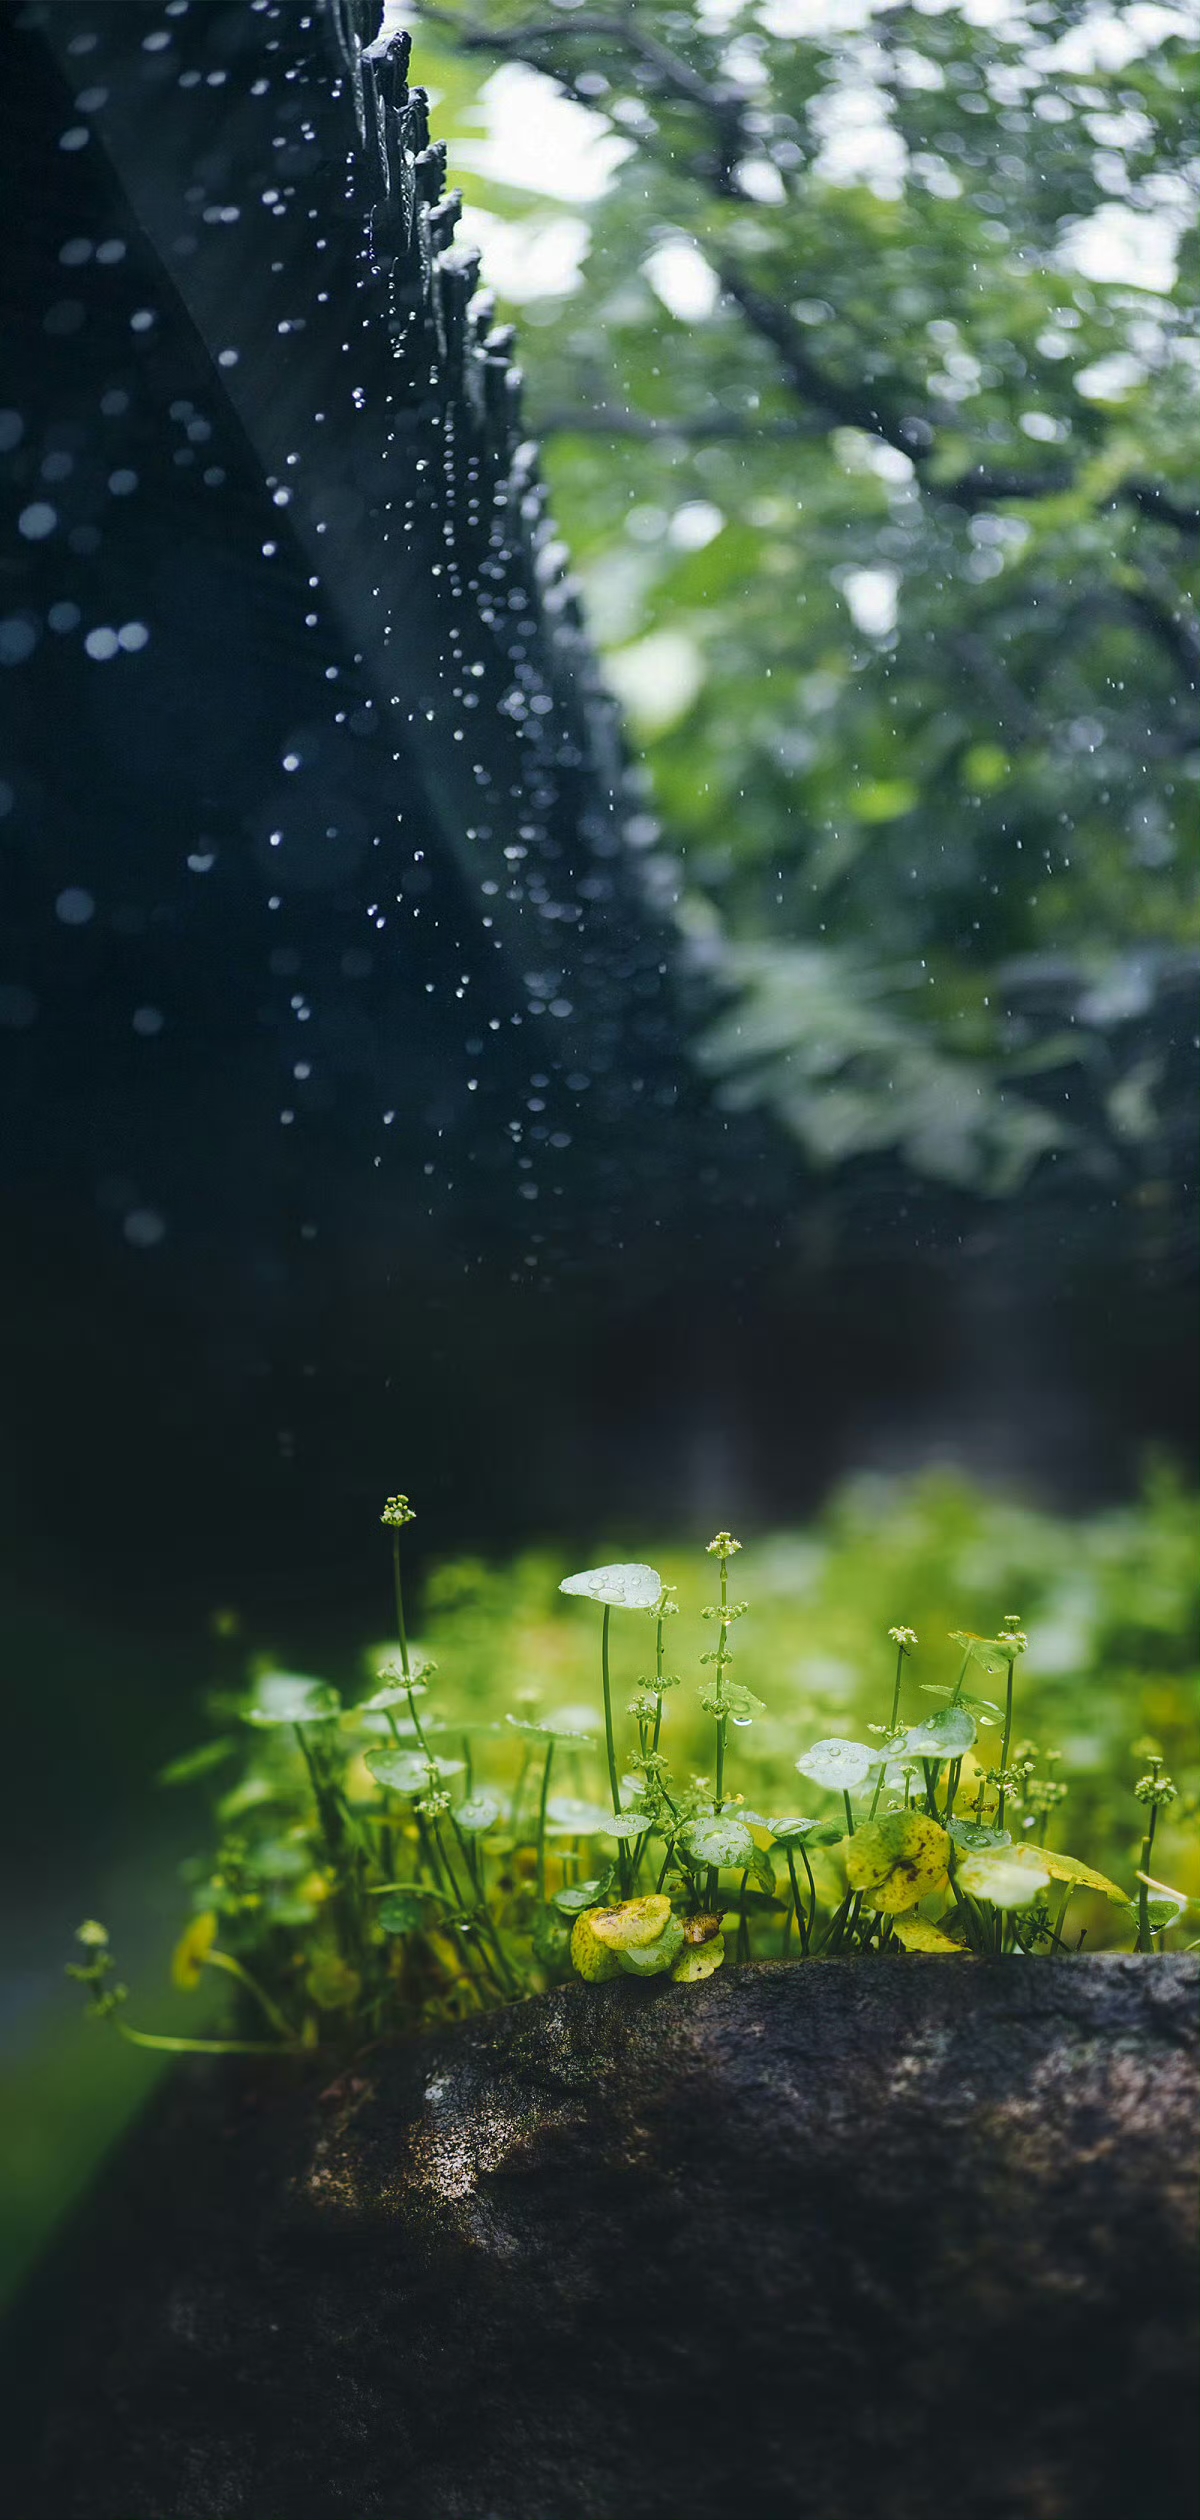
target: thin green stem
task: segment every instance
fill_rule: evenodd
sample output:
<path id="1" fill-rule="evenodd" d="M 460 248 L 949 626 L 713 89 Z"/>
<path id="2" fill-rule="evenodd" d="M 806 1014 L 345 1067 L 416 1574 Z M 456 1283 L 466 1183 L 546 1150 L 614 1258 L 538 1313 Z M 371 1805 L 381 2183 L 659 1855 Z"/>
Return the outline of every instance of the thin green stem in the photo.
<path id="1" fill-rule="evenodd" d="M 836 1950 L 840 1942 L 842 1929 L 851 1905 L 852 1894 L 848 1889 L 839 1907 L 831 1919 L 820 1944 L 817 1956 L 821 1956 L 832 1949 Z"/>
<path id="2" fill-rule="evenodd" d="M 852 1837 L 855 1833 L 855 1825 L 852 1808 L 851 1797 L 849 1791 L 843 1791 L 843 1801 L 846 1821 L 847 1835 Z"/>
<path id="3" fill-rule="evenodd" d="M 737 1952 L 739 1963 L 750 1959 L 749 1924 L 745 1903 L 747 1884 L 749 1876 L 748 1869 L 743 1869 L 740 1879 L 738 1897 L 738 1917 Z"/>
<path id="4" fill-rule="evenodd" d="M 610 1659 L 610 1630 L 611 1608 L 605 1603 L 602 1614 L 601 1655 L 606 1748 L 612 1809 L 615 1816 L 619 1816 L 621 1810 L 612 1709 Z"/>
<path id="5" fill-rule="evenodd" d="M 481 1902 L 467 1842 L 452 1812 L 451 1826 L 466 1869 L 474 1899 L 465 1899 L 441 1833 L 440 1824 L 435 1821 L 431 1834 L 457 1907 L 464 1913 L 452 1925 L 463 1952 L 465 1966 L 469 1952 L 472 1963 L 476 1955 L 502 1993 L 513 1994 L 519 1990 L 486 1904 Z M 483 1929 L 494 1949 L 496 1966 L 488 1957 L 479 1941 L 471 1943 L 469 1938 L 472 1925 Z"/>
<path id="6" fill-rule="evenodd" d="M 1007 1774 L 1013 1715 L 1015 1668 L 1015 1655 L 1010 1653 L 1007 1663 L 1006 1708 L 1000 1767 L 1001 1778 L 998 1799 L 997 1825 L 1002 1831 L 1005 1825 L 1006 1793 L 1005 1779 Z"/>
<path id="7" fill-rule="evenodd" d="M 546 1902 L 546 1832 L 547 1810 L 551 1771 L 555 1746 L 554 1739 L 550 1738 L 547 1745 L 539 1804 L 537 1847 L 537 1895 L 539 1906 L 544 1906 Z"/>
<path id="8" fill-rule="evenodd" d="M 465 1899 L 441 1831 L 440 1822 L 434 1819 L 432 1833 L 444 1871 L 456 1905 L 460 1911 L 469 1910 L 470 1901 Z"/>
<path id="9" fill-rule="evenodd" d="M 213 1946 L 203 1957 L 202 1965 L 221 1969 L 241 1984 L 257 2003 L 267 2019 L 287 2042 L 294 2043 L 296 2034 L 293 2026 L 254 1976 L 232 1955 Z"/>
<path id="10" fill-rule="evenodd" d="M 601 1657 L 606 1747 L 612 1806 L 614 1817 L 621 1817 L 621 1807 L 612 1710 L 610 1660 L 610 1605 L 604 1604 L 602 1616 Z M 630 1861 L 624 1839 L 618 1839 L 618 1869 L 623 1899 L 628 1898 L 630 1883 Z"/>
<path id="11" fill-rule="evenodd" d="M 415 1815 L 418 1835 L 418 1874 L 422 1863 L 441 1893 L 445 1894 L 445 1875 L 440 1858 L 440 1851 L 433 1834 L 429 1831 L 423 1814 L 418 1811 Z"/>
<path id="12" fill-rule="evenodd" d="M 410 1665 L 403 1597 L 400 1556 L 400 1540 L 398 1531 L 394 1531 L 392 1541 L 393 1581 L 398 1635 L 400 1648 L 402 1670 L 406 1686 L 410 1678 Z"/>
<path id="13" fill-rule="evenodd" d="M 115 2025 L 119 2034 L 126 2042 L 141 2048 L 176 2054 L 190 2053 L 214 2055 L 271 2055 L 299 2052 L 299 2042 L 292 2036 L 285 2049 L 279 2041 L 261 2042 L 234 2040 L 217 2040 L 140 2032 L 118 2021 Z"/>
<path id="14" fill-rule="evenodd" d="M 810 1947 L 811 1938 L 815 1925 L 817 1902 L 817 1892 L 815 1880 L 805 1846 L 801 1842 L 800 1853 L 808 1881 L 810 1898 L 807 1926 L 804 1932 L 804 1946 L 806 1955 Z"/>
<path id="15" fill-rule="evenodd" d="M 785 1855 L 791 1884 L 794 1912 L 801 1941 L 802 1955 L 808 1956 L 810 1944 L 811 1920 L 806 1921 L 803 1911 L 796 1877 L 794 1853 L 791 1844 L 785 1844 Z M 789 1925 L 792 1912 L 788 1910 Z"/>
<path id="16" fill-rule="evenodd" d="M 663 1711 L 663 1691 L 662 1687 L 664 1652 L 664 1619 L 658 1618 L 656 1625 L 656 1708 L 651 1746 L 652 1755 L 658 1755 L 660 1741 Z"/>
<path id="17" fill-rule="evenodd" d="M 718 1814 L 722 1810 L 724 1795 L 724 1774 L 727 1719 L 723 1711 L 723 1688 L 728 1628 L 725 1615 L 728 1607 L 728 1559 L 722 1555 L 720 1562 L 720 1609 L 716 1675 L 718 1712 L 716 1718 L 717 1747 L 715 1805 Z"/>
<path id="18" fill-rule="evenodd" d="M 302 1724 L 296 1723 L 293 1728 L 307 1770 L 319 1817 L 325 1827 L 325 1795 L 323 1786 Z"/>
<path id="19" fill-rule="evenodd" d="M 1139 1881 L 1138 1912 L 1138 1927 L 1136 1947 L 1138 1952 L 1151 1952 L 1153 1947 L 1149 1921 L 1149 1892 L 1147 1882 Z M 1158 1803 L 1151 1803 L 1147 1832 L 1143 1841 L 1139 1870 L 1144 1874 L 1149 1872 L 1158 1814 Z"/>
<path id="20" fill-rule="evenodd" d="M 905 1649 L 902 1643 L 898 1644 L 892 1703 L 885 1742 L 891 1739 L 897 1729 Z M 881 1766 L 876 1783 L 868 1817 L 872 1822 L 876 1815 L 884 1781 L 885 1766 Z"/>
<path id="21" fill-rule="evenodd" d="M 296 1723 L 293 1728 L 303 1756 L 328 1854 L 338 1879 L 338 1902 L 344 1913 L 342 1937 L 344 1953 L 348 1960 L 362 1963 L 365 1953 L 365 1929 L 359 1883 L 352 1867 L 347 1862 L 347 1832 L 346 1819 L 338 1796 L 322 1776 L 302 1723 Z"/>
<path id="22" fill-rule="evenodd" d="M 532 1760 L 532 1752 L 527 1741 L 522 1746 L 520 1767 L 512 1803 L 512 1817 L 514 1832 L 519 1828 L 521 1810 L 526 1781 Z M 579 1791 L 578 1780 L 576 1790 Z"/>

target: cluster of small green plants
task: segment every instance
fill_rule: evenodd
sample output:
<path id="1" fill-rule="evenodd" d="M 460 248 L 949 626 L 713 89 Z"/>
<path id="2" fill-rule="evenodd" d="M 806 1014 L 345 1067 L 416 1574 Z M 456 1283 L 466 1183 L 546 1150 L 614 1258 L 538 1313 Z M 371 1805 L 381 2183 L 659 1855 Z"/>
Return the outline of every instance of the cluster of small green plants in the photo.
<path id="1" fill-rule="evenodd" d="M 70 1973 L 87 1987 L 91 2010 L 139 2047 L 235 2054 L 357 2047 L 401 2029 L 465 2016 L 568 1981 L 667 1976 L 685 1986 L 749 1959 L 1045 1956 L 1114 1945 L 1149 1955 L 1178 1943 L 1194 1898 L 1162 1877 L 1165 1842 L 1175 1871 L 1193 1878 L 1195 1796 L 1169 1775 L 1160 1737 L 1134 1740 L 1121 1819 L 1108 1776 L 1096 1797 L 1096 1737 L 1076 1731 L 1086 1790 L 1075 1837 L 1062 1752 L 1024 1731 L 1028 1640 L 1018 1613 L 1004 1612 L 991 1634 L 944 1630 L 927 1656 L 910 1625 L 878 1626 L 876 1714 L 804 1742 L 735 1672 L 748 1602 L 733 1595 L 730 1573 L 741 1544 L 724 1530 L 708 1544 L 712 1580 L 693 1690 L 671 1668 L 682 1585 L 642 1562 L 611 1563 L 560 1578 L 545 1557 L 523 1560 L 505 1585 L 474 1560 L 437 1570 L 425 1589 L 429 1634 L 463 1648 L 458 1690 L 408 1630 L 401 1549 L 414 1509 L 395 1495 L 382 1511 L 392 1557 L 396 1639 L 368 1653 L 365 1690 L 350 1704 L 328 1682 L 258 1662 L 243 1693 L 215 1701 L 222 1729 L 164 1772 L 163 1783 L 216 1787 L 214 1845 L 186 1866 L 192 1912 L 173 1955 L 175 1985 L 227 1989 L 229 2018 L 193 2037 L 132 2026 L 106 1927 L 89 1919 Z M 796 1697 L 797 1593 L 820 1592 L 810 1541 L 763 1560 L 767 1640 L 749 1655 L 759 1687 L 777 1670 L 786 1696 Z M 1132 1569 L 1132 1599 L 1170 1630 L 1178 1523 L 1152 1563 Z M 799 1660 L 810 1704 L 844 1703 L 848 1668 L 827 1652 Z M 1181 1693 L 1167 1653 L 1141 1696 L 1178 1737 Z M 511 1705 L 495 1702 L 501 1629 L 509 1663 L 533 1661 L 539 1680 L 511 1676 Z M 546 1708 L 547 1685 L 585 1687 L 585 1655 L 598 1667 L 587 1702 Z M 1122 1558 L 1119 1525 L 1092 1552 L 1101 1573 Z M 1046 1629 L 1061 1666 L 1064 1597 L 1061 1584 Z M 1129 1707 L 1129 1685 L 1113 1694 L 1111 1671 L 1096 1682 L 1097 1699 Z"/>

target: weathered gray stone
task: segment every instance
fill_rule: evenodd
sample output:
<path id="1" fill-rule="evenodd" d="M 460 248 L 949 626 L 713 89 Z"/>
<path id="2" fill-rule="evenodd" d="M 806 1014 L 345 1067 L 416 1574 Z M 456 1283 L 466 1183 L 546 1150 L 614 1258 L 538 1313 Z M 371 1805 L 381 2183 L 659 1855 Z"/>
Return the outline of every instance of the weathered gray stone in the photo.
<path id="1" fill-rule="evenodd" d="M 1196 1962 L 1103 1957 L 1060 1963 L 848 1962 L 735 1970 L 693 1990 L 653 1983 L 574 1988 L 452 2033 L 381 2049 L 330 2089 L 204 2068 L 179 2073 L 36 2289 L 24 2316 L 24 2422 L 35 2443 L 9 2506 L 15 2520 L 462 2520 L 937 2520 L 1190 2520 L 1194 2507 Z"/>

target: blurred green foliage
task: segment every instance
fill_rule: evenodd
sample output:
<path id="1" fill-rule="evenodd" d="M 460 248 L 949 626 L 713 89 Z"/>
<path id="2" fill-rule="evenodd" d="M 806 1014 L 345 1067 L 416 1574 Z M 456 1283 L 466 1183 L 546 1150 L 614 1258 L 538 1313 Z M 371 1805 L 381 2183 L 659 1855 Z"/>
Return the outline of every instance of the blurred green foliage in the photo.
<path id="1" fill-rule="evenodd" d="M 1196 876 L 1179 834 L 1200 763 L 1190 705 L 1200 647 L 1190 606 L 1199 519 L 1187 449 L 1194 408 L 1196 237 L 1185 229 L 1194 180 L 1195 31 L 1179 13 L 1099 12 L 1067 0 L 995 8 L 635 2 L 598 13 L 557 0 L 416 7 L 417 65 L 470 202 L 540 234 L 538 95 L 510 88 L 518 62 L 588 109 L 618 163 L 600 197 L 569 204 L 582 229 L 574 278 L 521 310 L 532 426 L 545 441 L 555 509 L 662 818 L 693 956 L 730 994 L 700 1048 L 728 1103 L 772 1105 L 819 1164 L 882 1148 L 949 1182 L 1003 1192 L 1048 1156 L 1126 1186 L 1168 1173 L 1188 1083 L 1181 985 L 1196 939 Z M 498 184 L 459 136 L 488 119 L 504 81 L 507 112 L 529 114 L 528 192 Z"/>
<path id="2" fill-rule="evenodd" d="M 767 1703 L 767 1715 L 730 1733 L 730 1790 L 762 1809 L 797 1809 L 796 1751 L 819 1735 L 855 1735 L 887 1720 L 895 1658 L 888 1628 L 911 1625 L 920 1640 L 905 1673 L 904 1716 L 914 1722 L 934 1705 L 921 1685 L 955 1684 L 961 1658 L 950 1639 L 971 1604 L 972 1623 L 991 1634 L 1006 1612 L 1018 1613 L 1030 1642 L 1018 1675 L 1016 1737 L 1062 1755 L 1054 1771 L 1070 1788 L 1048 1838 L 1133 1889 L 1144 1821 L 1131 1792 L 1153 1742 L 1183 1789 L 1155 1844 L 1164 1877 L 1194 1895 L 1200 1891 L 1195 1825 L 1200 1769 L 1196 1690 L 1200 1649 L 1195 1500 L 1165 1471 L 1152 1476 L 1139 1502 L 1074 1522 L 994 1497 L 950 1471 L 901 1480 L 864 1475 L 840 1489 L 811 1530 L 748 1540 L 737 1562 L 738 1590 L 751 1606 L 738 1628 L 736 1678 Z M 456 1706 L 478 1718 L 495 1716 L 521 1699 L 531 1713 L 583 1709 L 600 1729 L 594 1612 L 557 1594 L 568 1561 L 548 1550 L 524 1553 L 505 1568 L 465 1559 L 438 1568 L 427 1583 L 421 1643 L 436 1656 Z M 677 1590 L 681 1615 L 670 1629 L 670 1663 L 684 1683 L 667 1697 L 663 1738 L 674 1768 L 712 1771 L 712 1725 L 701 1709 L 699 1657 L 713 1642 L 700 1614 L 712 1591 L 704 1553 L 675 1542 L 646 1548 L 637 1548 Z M 614 1629 L 614 1702 L 622 1708 L 647 1668 L 648 1635 L 619 1620 Z M 1092 1945 L 1130 1940 L 1123 1914 L 1099 1900 L 1080 1906 Z M 597 1536 L 596 1561 L 628 1552 L 629 1533 Z M 598 1789 L 601 1771 L 579 1756 L 573 1791 Z"/>
<path id="3" fill-rule="evenodd" d="M 1018 1674 L 1017 1740 L 1036 1742 L 1042 1774 L 1050 1750 L 1068 1796 L 1050 1815 L 1048 1840 L 1134 1889 L 1145 1818 L 1131 1791 L 1152 1750 L 1161 1750 L 1182 1790 L 1163 1816 L 1155 1847 L 1155 1875 L 1198 1897 L 1197 1561 L 1195 1499 L 1166 1471 L 1153 1475 L 1138 1502 L 1075 1522 L 1000 1499 L 949 1471 L 908 1479 L 861 1477 L 843 1486 L 811 1529 L 749 1539 L 738 1561 L 738 1589 L 751 1605 L 738 1626 L 736 1676 L 768 1710 L 730 1733 L 728 1793 L 769 1809 L 841 1807 L 795 1776 L 796 1751 L 818 1736 L 859 1735 L 887 1718 L 896 1658 L 888 1628 L 910 1625 L 920 1640 L 905 1671 L 903 1718 L 914 1721 L 937 1704 L 921 1685 L 953 1684 L 961 1659 L 950 1638 L 968 1603 L 981 1628 L 1019 1611 L 1030 1640 Z M 491 1728 L 478 1738 L 481 1768 L 520 1760 L 519 1747 L 500 1738 L 509 1709 L 530 1720 L 579 1710 L 602 1740 L 595 1607 L 558 1593 L 568 1556 L 545 1546 L 502 1564 L 460 1557 L 430 1571 L 419 1610 L 420 1649 L 437 1657 L 446 1715 Z M 9 2055 L 0 2113 L 0 2296 L 17 2281 L 151 2087 L 163 2060 L 130 2049 L 82 2019 L 66 1985 Z M 182 1994 L 165 1985 L 167 1953 L 190 1904 L 208 1905 L 211 1858 L 188 1856 L 183 1889 L 170 1887 L 164 1848 L 123 1882 L 96 1883 L 143 1989 L 139 2006 L 169 2031 L 206 2031 L 217 1995 Z M 713 1572 L 702 1549 L 674 1540 L 647 1551 L 681 1605 L 670 1631 L 670 1662 L 682 1681 L 667 1697 L 663 1739 L 676 1773 L 711 1772 L 713 1727 L 701 1704 Z M 653 1664 L 653 1624 L 627 1617 L 613 1626 L 614 1696 L 625 1750 L 634 1748 L 635 1725 L 622 1711 Z M 172 1793 L 174 1845 L 209 1842 L 208 1796 L 228 1780 L 220 1765 Z M 1080 1892 L 1072 1904 L 1072 1935 L 1086 1926 L 1091 1947 L 1132 1940 L 1131 1913 Z M 603 1795 L 603 1750 L 560 1745 L 559 1790 Z M 596 1560 L 623 1555 L 633 1535 L 615 1528 L 595 1536 Z M 372 1680 L 391 1639 L 362 1656 L 362 1675 Z M 1012 1826 L 1019 1837 L 1034 1812 L 1017 1810 Z"/>

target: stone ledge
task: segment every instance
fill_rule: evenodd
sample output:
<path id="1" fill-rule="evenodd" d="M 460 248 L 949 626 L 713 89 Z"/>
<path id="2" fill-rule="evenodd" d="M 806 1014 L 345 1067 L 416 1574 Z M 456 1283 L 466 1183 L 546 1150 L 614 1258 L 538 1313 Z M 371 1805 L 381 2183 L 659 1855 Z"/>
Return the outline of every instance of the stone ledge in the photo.
<path id="1" fill-rule="evenodd" d="M 29 2389 L 18 2520 L 581 2520 L 723 2520 L 740 2505 L 771 2520 L 940 2520 L 946 2510 L 995 2520 L 1192 2520 L 1194 2481 L 1197 1962 L 1106 1956 L 1065 1962 L 760 1965 L 687 1989 L 656 1983 L 571 1988 L 444 2035 L 394 2044 L 320 2092 L 288 2072 L 185 2070 L 174 2079 L 29 2297 L 25 2369 L 54 2358 Z"/>

